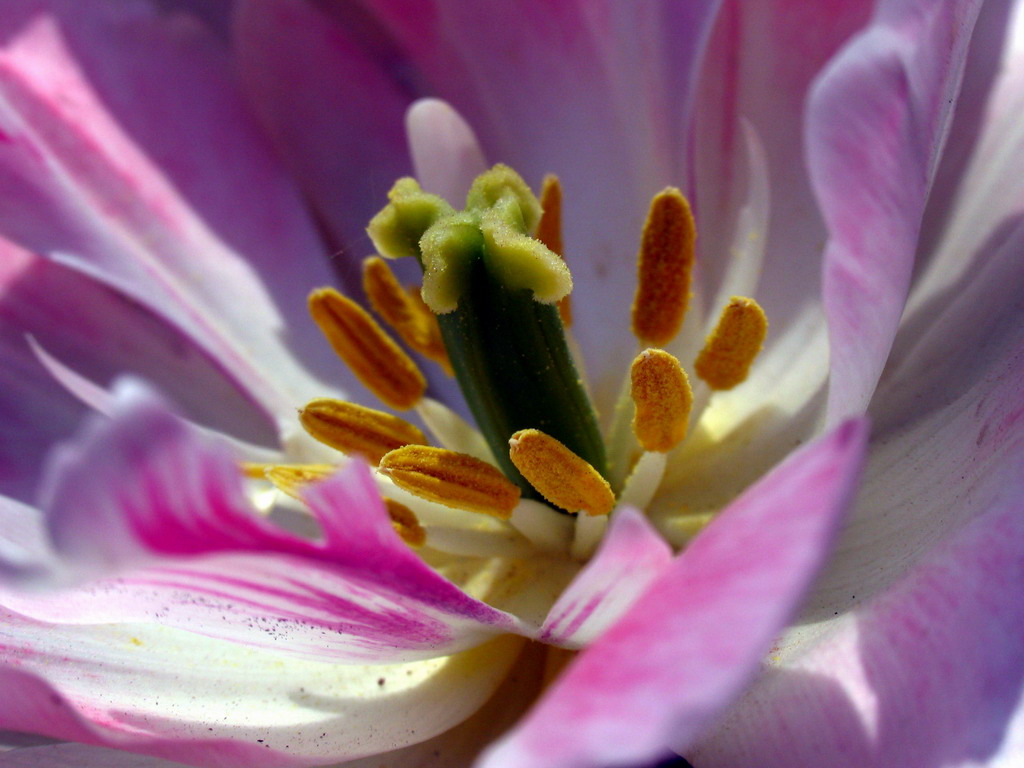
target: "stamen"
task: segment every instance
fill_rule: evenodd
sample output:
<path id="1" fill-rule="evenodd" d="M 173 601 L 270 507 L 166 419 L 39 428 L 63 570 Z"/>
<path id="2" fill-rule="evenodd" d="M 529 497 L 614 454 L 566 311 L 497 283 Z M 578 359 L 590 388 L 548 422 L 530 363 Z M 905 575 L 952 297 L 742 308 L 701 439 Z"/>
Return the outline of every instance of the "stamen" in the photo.
<path id="1" fill-rule="evenodd" d="M 680 329 L 688 306 L 695 251 L 696 228 L 688 202 L 678 189 L 668 187 L 653 198 L 644 227 L 638 261 L 638 286 L 633 305 L 632 318 L 632 332 L 642 343 L 652 346 L 663 346 L 673 339 Z"/>
<path id="2" fill-rule="evenodd" d="M 413 511 L 406 506 L 389 498 L 384 498 L 383 500 L 395 531 L 409 546 L 416 548 L 422 547 L 426 541 L 426 533 Z"/>
<path id="3" fill-rule="evenodd" d="M 540 201 L 542 212 L 534 237 L 541 242 L 550 250 L 564 259 L 564 243 L 562 233 L 562 188 L 558 176 L 553 174 L 547 174 L 543 180 Z M 571 295 L 567 295 L 558 300 L 558 310 L 563 323 L 567 328 L 572 326 L 572 316 Z"/>
<path id="4" fill-rule="evenodd" d="M 686 436 L 688 418 L 693 402 L 693 396 L 687 376 L 677 359 L 668 353 L 658 349 L 647 349 L 635 358 L 631 368 L 631 394 L 636 409 L 632 425 L 634 434 L 645 451 L 669 452 Z"/>
<path id="5" fill-rule="evenodd" d="M 410 444 L 424 445 L 428 442 L 424 434 L 414 425 L 397 416 L 348 402 L 325 398 L 311 401 L 299 413 L 300 422 L 309 434 L 322 443 L 347 454 L 360 454 L 373 464 L 378 463 L 383 456 L 394 449 Z"/>
<path id="6" fill-rule="evenodd" d="M 695 373 L 714 390 L 728 390 L 743 382 L 747 377 L 752 363 L 760 351 L 767 332 L 767 319 L 762 309 L 753 299 L 734 296 L 724 310 L 714 330 L 708 337 L 695 363 Z"/>
<path id="7" fill-rule="evenodd" d="M 614 508 L 615 498 L 608 483 L 594 467 L 554 438 L 536 429 L 526 429 L 515 432 L 509 441 L 509 455 L 518 470 L 542 496 L 554 505 L 571 512 L 584 511 L 592 516 L 607 515 Z"/>
<path id="8" fill-rule="evenodd" d="M 335 351 L 345 362 L 359 380 L 386 404 L 400 410 L 410 409 L 420 400 L 426 388 L 426 381 L 416 365 L 361 307 L 332 288 L 321 288 L 310 294 L 309 307 L 311 315 Z"/>
<path id="9" fill-rule="evenodd" d="M 520 498 L 520 489 L 504 477 L 497 468 L 472 456 L 430 446 L 410 445 L 391 451 L 380 460 L 379 471 L 400 487 L 417 496 L 447 506 L 491 515 L 500 519 L 508 519 Z"/>
<path id="10" fill-rule="evenodd" d="M 420 298 L 418 287 L 408 291 L 402 287 L 383 258 L 374 256 L 366 259 L 363 264 L 363 288 L 372 307 L 398 334 L 407 345 L 424 356 L 442 365 L 448 375 L 453 375 L 436 317 Z"/>
<path id="11" fill-rule="evenodd" d="M 300 491 L 301 487 L 309 483 L 326 478 L 338 469 L 329 465 L 271 465 L 264 468 L 263 476 L 268 480 L 279 490 L 295 499 L 302 500 Z"/>

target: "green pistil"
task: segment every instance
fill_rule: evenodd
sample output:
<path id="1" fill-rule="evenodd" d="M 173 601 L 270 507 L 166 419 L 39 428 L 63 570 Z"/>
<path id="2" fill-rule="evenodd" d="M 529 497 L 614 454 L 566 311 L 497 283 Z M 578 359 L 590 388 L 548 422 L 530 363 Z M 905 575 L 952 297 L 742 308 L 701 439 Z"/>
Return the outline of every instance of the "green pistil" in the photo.
<path id="1" fill-rule="evenodd" d="M 422 192 L 413 179 L 400 179 L 389 196 L 390 204 L 370 222 L 369 233 L 383 256 L 416 255 L 424 271 L 423 298 L 438 316 L 441 331 L 456 377 L 479 426 L 505 474 L 531 496 L 537 495 L 508 458 L 508 439 L 519 429 L 535 428 L 553 436 L 607 477 L 606 459 L 596 417 L 566 343 L 564 329 L 555 303 L 572 289 L 571 278 L 563 260 L 529 235 L 539 219 L 540 205 L 522 179 L 509 168 L 499 165 L 479 177 L 472 186 L 465 211 L 456 212 L 439 197 Z"/>

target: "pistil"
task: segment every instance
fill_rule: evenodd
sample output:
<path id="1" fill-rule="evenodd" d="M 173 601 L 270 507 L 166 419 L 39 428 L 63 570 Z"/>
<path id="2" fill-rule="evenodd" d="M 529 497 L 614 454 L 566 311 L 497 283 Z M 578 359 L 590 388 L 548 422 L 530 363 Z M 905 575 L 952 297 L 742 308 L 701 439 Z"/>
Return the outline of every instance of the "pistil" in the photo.
<path id="1" fill-rule="evenodd" d="M 555 303 L 571 290 L 571 279 L 562 259 L 528 233 L 534 232 L 541 215 L 539 203 L 522 179 L 506 166 L 497 166 L 477 179 L 468 195 L 466 209 L 458 213 L 439 213 L 418 239 L 418 258 L 424 270 L 423 298 L 437 315 L 444 342 L 464 396 L 501 469 L 530 497 L 536 493 L 507 455 L 507 440 L 519 429 L 538 428 L 558 439 L 602 473 L 606 472 L 605 454 L 594 411 L 572 359 Z M 391 195 L 392 203 L 370 223 L 369 233 L 384 255 L 405 255 L 405 249 L 386 252 L 392 243 L 405 243 L 414 227 L 425 223 L 424 219 L 409 220 L 403 215 L 406 207 L 418 214 L 433 204 L 416 205 L 410 180 L 401 180 Z"/>

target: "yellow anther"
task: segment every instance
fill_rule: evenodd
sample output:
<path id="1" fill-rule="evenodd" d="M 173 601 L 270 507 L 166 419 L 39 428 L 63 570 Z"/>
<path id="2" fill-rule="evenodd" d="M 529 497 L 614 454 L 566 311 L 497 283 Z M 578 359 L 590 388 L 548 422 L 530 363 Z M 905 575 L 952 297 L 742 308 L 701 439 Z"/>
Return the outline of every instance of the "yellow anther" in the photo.
<path id="1" fill-rule="evenodd" d="M 413 512 L 407 506 L 388 498 L 383 499 L 395 532 L 410 546 L 416 548 L 423 546 L 426 541 L 426 532 Z"/>
<path id="2" fill-rule="evenodd" d="M 767 319 L 761 307 L 751 298 L 733 297 L 725 308 L 714 330 L 708 337 L 695 363 L 695 373 L 714 390 L 725 390 L 733 388 L 747 378 L 751 364 L 760 351 L 767 332 Z"/>
<path id="3" fill-rule="evenodd" d="M 592 516 L 607 515 L 614 507 L 615 498 L 608 483 L 593 466 L 573 452 L 558 440 L 536 429 L 524 429 L 513 434 L 509 442 L 511 459 L 514 465 L 538 492 L 551 503 L 570 512 L 584 511 Z"/>
<path id="4" fill-rule="evenodd" d="M 377 464 L 386 453 L 408 444 L 427 444 L 426 436 L 416 426 L 395 415 L 347 402 L 324 398 L 311 401 L 299 413 L 300 422 L 310 435 L 321 442 L 347 454 L 360 454 L 373 464 Z"/>
<path id="5" fill-rule="evenodd" d="M 689 204 L 678 189 L 667 188 L 653 198 L 644 228 L 638 259 L 638 284 L 632 311 L 632 329 L 635 336 L 643 343 L 654 346 L 663 346 L 673 339 L 680 329 L 688 306 L 695 252 L 696 228 Z"/>
<path id="6" fill-rule="evenodd" d="M 411 408 L 421 399 L 426 387 L 426 381 L 416 365 L 361 307 L 332 288 L 314 290 L 309 299 L 309 308 L 311 315 L 334 349 L 361 382 L 385 403 L 399 410 Z"/>
<path id="7" fill-rule="evenodd" d="M 487 514 L 507 520 L 520 499 L 520 490 L 492 465 L 469 455 L 429 446 L 409 445 L 390 452 L 380 460 L 379 471 L 391 479 L 398 486 L 419 497 L 451 507 Z"/>
<path id="8" fill-rule="evenodd" d="M 375 256 L 366 259 L 363 264 L 363 288 L 372 307 L 398 334 L 407 345 L 424 356 L 442 365 L 446 372 L 451 376 L 451 369 L 436 317 L 429 309 L 419 296 L 419 290 L 408 291 L 402 287 L 388 265 L 382 258 Z"/>
<path id="9" fill-rule="evenodd" d="M 635 408 L 633 431 L 644 450 L 655 452 L 668 452 L 684 439 L 687 429 L 687 422 L 693 402 L 693 396 L 688 378 L 675 356 L 658 349 L 648 349 L 636 357 L 631 368 L 631 393 Z"/>
<path id="10" fill-rule="evenodd" d="M 267 464 L 248 462 L 242 462 L 240 465 L 243 475 L 246 477 L 254 479 L 264 479 L 266 470 L 272 466 Z"/>
<path id="11" fill-rule="evenodd" d="M 547 174 L 543 180 L 540 202 L 543 211 L 534 236 L 552 251 L 564 259 L 564 245 L 562 233 L 562 190 L 559 178 L 553 174 Z M 572 326 L 572 317 L 571 296 L 567 295 L 558 301 L 558 308 L 563 324 L 567 327 Z"/>
<path id="12" fill-rule="evenodd" d="M 337 468 L 329 465 L 271 465 L 264 468 L 263 476 L 273 484 L 277 489 L 294 498 L 301 500 L 300 489 L 309 483 L 324 479 L 337 470 Z"/>

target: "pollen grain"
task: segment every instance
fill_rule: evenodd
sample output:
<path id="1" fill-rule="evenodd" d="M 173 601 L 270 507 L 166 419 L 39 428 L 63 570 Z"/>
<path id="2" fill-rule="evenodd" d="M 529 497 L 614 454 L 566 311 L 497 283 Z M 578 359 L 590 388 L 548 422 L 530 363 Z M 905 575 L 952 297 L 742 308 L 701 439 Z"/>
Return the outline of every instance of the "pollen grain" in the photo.
<path id="1" fill-rule="evenodd" d="M 689 302 L 695 254 L 696 228 L 688 201 L 677 188 L 667 188 L 653 198 L 643 231 L 638 260 L 638 284 L 632 310 L 632 331 L 642 343 L 652 346 L 663 346 L 673 339 L 680 330 Z"/>
<path id="2" fill-rule="evenodd" d="M 631 395 L 636 409 L 632 424 L 634 434 L 645 451 L 666 453 L 671 450 L 686 437 L 687 423 L 693 402 L 693 396 L 687 375 L 676 358 L 663 350 L 651 348 L 646 350 L 636 357 L 631 368 Z"/>
<path id="3" fill-rule="evenodd" d="M 510 457 L 514 465 L 538 492 L 551 503 L 570 512 L 584 511 L 591 516 L 608 515 L 614 506 L 615 498 L 608 483 L 593 466 L 573 452 L 558 440 L 536 429 L 526 429 L 515 432 L 509 440 Z"/>
<path id="4" fill-rule="evenodd" d="M 331 287 L 314 290 L 309 299 L 309 311 L 334 350 L 361 382 L 386 404 L 400 410 L 412 408 L 422 397 L 426 388 L 426 380 L 413 361 L 370 316 L 364 309 Z"/>
<path id="5" fill-rule="evenodd" d="M 360 454 L 373 464 L 377 464 L 386 453 L 408 444 L 426 444 L 427 440 L 422 431 L 414 425 L 395 415 L 348 402 L 326 398 L 310 401 L 299 413 L 300 422 L 309 434 L 322 443 L 347 454 Z"/>
<path id="6" fill-rule="evenodd" d="M 520 498 L 520 489 L 508 480 L 497 468 L 486 462 L 469 455 L 431 446 L 409 445 L 390 452 L 381 459 L 378 470 L 398 486 L 419 497 L 451 507 L 490 515 L 502 519 L 508 519 Z"/>
<path id="7" fill-rule="evenodd" d="M 728 390 L 738 385 L 747 378 L 751 365 L 762 347 L 767 331 L 768 323 L 764 311 L 753 299 L 733 296 L 723 311 L 715 328 L 708 337 L 694 364 L 696 374 L 714 390 Z"/>

